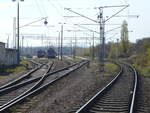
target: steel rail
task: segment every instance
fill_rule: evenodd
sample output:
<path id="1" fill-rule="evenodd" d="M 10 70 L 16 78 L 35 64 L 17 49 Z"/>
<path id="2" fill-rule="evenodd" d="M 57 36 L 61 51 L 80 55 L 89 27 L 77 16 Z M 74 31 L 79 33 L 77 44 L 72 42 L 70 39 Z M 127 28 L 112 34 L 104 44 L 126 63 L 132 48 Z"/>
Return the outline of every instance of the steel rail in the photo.
<path id="1" fill-rule="evenodd" d="M 118 74 L 117 74 L 113 80 L 112 79 L 110 83 L 109 83 L 101 90 L 95 95 L 86 103 L 79 109 L 75 112 L 78 113 L 84 113 L 85 112 L 86 113 L 86 111 L 89 107 L 90 106 L 94 103 L 99 96 L 100 95 L 102 95 L 110 86 L 111 88 L 111 86 L 117 79 L 121 74 L 123 71 L 122 67 L 119 65 L 120 66 L 120 70 Z"/>
<path id="2" fill-rule="evenodd" d="M 28 61 L 38 66 L 38 65 L 42 65 L 40 63 L 33 60 L 30 60 Z"/>
<path id="3" fill-rule="evenodd" d="M 19 83 L 23 81 L 24 84 L 24 81 L 23 80 L 31 77 L 30 76 L 30 75 L 35 72 L 41 68 L 42 68 L 42 66 L 46 65 L 46 63 L 42 64 L 37 62 L 33 60 L 28 61 L 31 62 L 36 65 L 38 66 L 27 73 L 16 79 L 8 83 L 3 85 L 3 86 L 0 87 L 0 92 L 4 91 L 5 89 L 9 89 L 14 86 L 18 84 L 22 84 L 23 83 Z M 39 79 L 37 78 L 33 78 L 33 80 L 35 79 Z M 28 80 L 27 79 L 27 81 L 28 81 Z M 29 81 L 30 81 L 30 80 L 29 79 Z"/>
<path id="4" fill-rule="evenodd" d="M 45 73 L 39 78 L 37 77 L 38 78 L 31 80 L 33 81 L 28 81 L 24 83 L 27 84 L 29 83 L 30 84 L 33 82 L 35 82 L 35 84 L 27 90 L 18 96 L 9 101 L 1 106 L 0 105 L 0 109 L 1 109 L 6 106 L 18 99 L 26 94 L 30 92 L 34 89 L 39 86 L 44 79 L 46 74 L 49 72 L 50 72 L 51 69 L 54 63 L 53 61 L 51 65 L 49 65 L 49 67 Z M 16 87 L 12 87 L 15 88 L 16 90 Z M 17 86 L 18 86 L 18 85 L 17 84 Z M 11 88 L 11 90 L 12 90 L 12 89 Z"/>
<path id="5" fill-rule="evenodd" d="M 41 77 L 43 78 L 39 80 L 41 81 L 36 84 L 38 85 L 35 85 L 23 94 L 21 95 L 20 95 L 3 106 L 0 107 L 0 112 L 3 112 L 12 106 L 16 104 L 27 97 L 41 90 L 51 84 L 62 78 L 66 75 L 67 75 L 72 72 L 76 70 L 88 62 L 88 61 L 84 62 L 79 62 L 70 66 L 71 67 L 78 65 L 76 66 L 78 67 L 73 70 L 71 70 L 66 73 L 62 76 L 58 78 L 56 78 L 48 83 L 45 84 L 39 87 L 36 86 L 39 85 L 40 85 L 44 79 L 46 77 L 50 75 L 50 73 L 46 74 L 45 73 L 43 77 Z M 61 70 L 57 70 L 57 71 L 51 73 L 55 73 L 60 71 Z M 69 67 L 68 65 L 68 68 L 63 68 L 63 70 L 66 69 L 70 68 Z"/>
<path id="6" fill-rule="evenodd" d="M 13 84 L 10 86 L 6 87 L 2 89 L 0 89 L 0 95 L 5 94 L 3 93 L 7 93 L 13 90 L 15 90 L 15 89 L 23 86 L 36 81 L 41 79 L 43 77 L 41 76 L 33 78 L 32 78 L 22 82 L 21 83 Z M 63 68 L 53 71 L 49 72 L 48 70 L 47 73 L 46 72 L 45 77 L 49 76 L 56 73 L 60 72 L 69 68 L 70 67 L 72 67 L 78 64 L 79 63 L 75 63 L 75 64 L 67 66 Z"/>
<path id="7" fill-rule="evenodd" d="M 134 85 L 132 91 L 131 95 L 132 94 L 131 96 L 130 103 L 129 113 L 134 113 L 135 107 L 136 96 L 138 83 L 138 75 L 136 69 L 132 66 L 128 64 L 125 65 L 127 65 L 133 70 L 134 74 Z"/>
<path id="8" fill-rule="evenodd" d="M 42 67 L 44 64 L 40 65 L 34 69 L 33 69 L 27 73 L 12 81 L 0 87 L 0 90 L 5 89 L 3 88 L 9 87 L 16 84 L 25 79 L 29 77 L 30 77 L 30 75 Z"/>
<path id="9" fill-rule="evenodd" d="M 49 73 L 54 63 L 53 61 L 51 65 L 49 65 L 49 67 L 46 72 L 45 72 L 43 76 L 31 78 L 25 81 L 15 84 L 13 84 L 10 86 L 0 89 L 0 95 L 4 94 L 16 89 L 17 88 L 19 88 L 30 83 L 35 82 L 39 80 L 48 73 Z M 47 64 L 42 64 L 45 65 Z"/>
<path id="10" fill-rule="evenodd" d="M 120 77 L 123 72 L 123 69 L 120 64 L 120 70 L 119 72 L 111 82 L 109 83 L 101 90 L 87 102 L 79 109 L 75 112 L 78 113 L 87 113 L 88 109 L 89 111 L 90 106 L 92 106 L 97 100 L 99 98 L 111 87 L 112 87 L 112 85 L 116 83 L 117 79 Z M 134 85 L 132 90 L 133 92 L 131 96 L 130 94 L 131 98 L 128 100 L 130 101 L 129 104 L 128 113 L 133 113 L 134 111 L 134 107 L 136 94 L 137 86 L 137 73 L 135 68 L 134 68 L 130 65 L 129 65 L 125 64 L 132 69 L 134 73 L 134 81 L 133 79 Z"/>
<path id="11" fill-rule="evenodd" d="M 22 86 L 27 85 L 29 83 L 30 83 L 34 82 L 38 80 L 43 76 L 36 77 L 32 76 L 34 77 L 31 77 L 31 74 L 35 72 L 39 69 L 43 66 L 47 64 L 43 64 L 42 66 L 41 64 L 41 67 L 39 67 L 32 71 L 26 74 L 24 75 L 26 76 L 22 76 L 17 79 L 13 80 L 15 81 L 10 82 L 7 84 L 6 84 L 0 88 L 0 95 L 5 93 L 9 93 L 8 92 L 13 90 L 18 87 L 18 88 Z"/>

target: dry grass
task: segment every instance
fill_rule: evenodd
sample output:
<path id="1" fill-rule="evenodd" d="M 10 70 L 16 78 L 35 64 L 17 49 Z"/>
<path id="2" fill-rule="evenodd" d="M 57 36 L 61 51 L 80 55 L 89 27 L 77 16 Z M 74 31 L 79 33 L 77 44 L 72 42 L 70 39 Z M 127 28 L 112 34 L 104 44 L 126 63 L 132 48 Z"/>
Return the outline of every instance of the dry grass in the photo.
<path id="1" fill-rule="evenodd" d="M 19 65 L 7 67 L 3 73 L 0 73 L 0 77 L 5 76 L 11 73 L 20 71 L 21 70 L 25 69 L 25 64 L 26 66 L 27 62 L 28 61 L 25 60 L 21 61 Z"/>

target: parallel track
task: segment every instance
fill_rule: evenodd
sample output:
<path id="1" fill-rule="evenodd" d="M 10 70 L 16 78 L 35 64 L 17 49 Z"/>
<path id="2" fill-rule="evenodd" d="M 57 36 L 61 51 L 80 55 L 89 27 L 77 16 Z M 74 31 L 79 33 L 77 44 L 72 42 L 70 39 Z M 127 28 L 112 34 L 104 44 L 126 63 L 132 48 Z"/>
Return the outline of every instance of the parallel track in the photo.
<path id="1" fill-rule="evenodd" d="M 40 82 L 40 80 L 48 73 L 49 73 L 53 64 L 53 62 L 46 71 L 45 69 L 45 73 L 41 76 L 41 79 L 40 78 L 38 79 L 34 79 L 27 82 L 26 81 L 22 83 L 16 84 L 10 87 L 7 87 L 1 90 L 0 91 L 1 91 L 0 94 L 0 109 L 1 109 L 9 104 L 14 101 L 18 99 L 18 98 L 23 96 L 29 92 L 31 92 L 33 88 L 34 89 Z M 20 85 L 21 84 L 23 85 Z"/>
<path id="2" fill-rule="evenodd" d="M 45 64 L 41 64 L 33 61 L 31 61 L 34 65 L 38 65 L 36 67 L 27 73 L 12 81 L 6 84 L 1 86 L 0 89 L 0 93 L 2 89 L 3 90 L 9 87 L 11 87 L 16 84 L 18 84 L 31 78 L 32 78 L 32 74 L 35 75 L 36 74 L 33 74 L 34 73 L 38 70 L 42 68 Z"/>
<path id="3" fill-rule="evenodd" d="M 9 93 L 7 94 L 9 95 L 8 97 L 6 93 L 3 97 L 0 97 L 1 98 L 5 98 L 6 96 L 6 99 L 4 99 L 4 103 L 2 99 L 2 104 L 0 103 L 1 107 L 0 105 L 0 112 L 8 111 L 10 107 L 18 103 L 19 102 L 23 101 L 25 98 L 38 92 L 45 88 L 49 85 L 55 83 L 55 82 L 63 77 L 68 74 L 74 71 L 82 66 L 87 63 L 87 61 L 83 61 L 85 62 L 76 63 L 70 66 L 68 66 L 62 69 L 57 70 L 52 72 L 48 72 L 48 73 L 43 75 L 40 79 L 36 80 L 32 80 L 28 82 L 28 84 L 21 86 L 21 89 L 14 90 L 21 93 L 19 93 L 14 97 L 10 95 L 13 95 L 14 91 L 11 93 L 13 94 Z M 8 98 L 11 97 L 13 98 Z"/>
<path id="4" fill-rule="evenodd" d="M 132 113 L 134 112 L 136 92 L 137 86 L 137 73 L 135 69 L 133 67 L 126 64 L 121 64 L 120 67 L 120 71 L 116 77 L 92 98 L 84 105 L 79 109 L 75 112 L 78 113 Z"/>

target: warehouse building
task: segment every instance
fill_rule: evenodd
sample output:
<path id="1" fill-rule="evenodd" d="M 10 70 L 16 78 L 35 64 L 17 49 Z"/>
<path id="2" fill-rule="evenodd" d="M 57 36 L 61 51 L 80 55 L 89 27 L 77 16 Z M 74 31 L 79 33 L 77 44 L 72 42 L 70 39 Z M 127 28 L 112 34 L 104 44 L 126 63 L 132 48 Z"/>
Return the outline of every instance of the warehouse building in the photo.
<path id="1" fill-rule="evenodd" d="M 10 49 L 6 48 L 5 51 L 5 60 L 6 58 L 5 63 L 6 66 L 16 65 L 17 63 L 17 50 L 15 49 Z"/>
<path id="2" fill-rule="evenodd" d="M 3 66 L 5 62 L 5 43 L 0 42 L 0 66 Z"/>
<path id="3" fill-rule="evenodd" d="M 17 63 L 17 50 L 15 49 L 5 48 L 5 43 L 1 42 L 0 43 L 0 67 L 5 66 L 9 66 L 18 64 Z"/>

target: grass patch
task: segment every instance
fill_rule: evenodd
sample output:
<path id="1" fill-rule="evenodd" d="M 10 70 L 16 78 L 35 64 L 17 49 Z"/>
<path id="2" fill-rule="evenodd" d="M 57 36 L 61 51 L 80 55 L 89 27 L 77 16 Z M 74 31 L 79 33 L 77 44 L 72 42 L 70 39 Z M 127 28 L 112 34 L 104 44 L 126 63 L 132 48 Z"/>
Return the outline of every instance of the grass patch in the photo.
<path id="1" fill-rule="evenodd" d="M 80 62 L 82 59 L 75 57 L 77 58 L 73 58 L 73 61 L 78 62 Z"/>
<path id="2" fill-rule="evenodd" d="M 104 67 L 104 71 L 106 72 L 110 72 L 115 71 L 119 68 L 118 67 L 116 64 L 109 62 L 105 62 Z M 94 66 L 99 67 L 99 63 L 95 62 L 93 62 L 89 65 L 92 66 Z M 99 70 L 98 70 L 94 70 L 92 71 L 99 72 Z"/>
<path id="3" fill-rule="evenodd" d="M 18 104 L 19 105 L 12 106 L 10 109 L 11 113 L 12 112 L 18 109 L 19 107 L 20 109 L 20 105 Z"/>
<path id="4" fill-rule="evenodd" d="M 140 74 L 146 76 L 150 76 L 150 66 L 148 66 L 144 67 L 139 65 L 133 64 L 134 67 L 138 70 Z"/>
<path id="5" fill-rule="evenodd" d="M 26 60 L 22 60 L 19 65 L 11 66 L 5 68 L 4 72 L 0 73 L 0 77 L 5 76 L 11 73 L 19 71 L 25 69 L 25 66 L 28 62 Z"/>
<path id="6" fill-rule="evenodd" d="M 109 70 L 110 71 L 114 71 L 118 69 L 118 66 L 115 64 L 110 62 L 106 62 L 105 65 L 105 67 L 104 67 L 106 71 Z"/>

